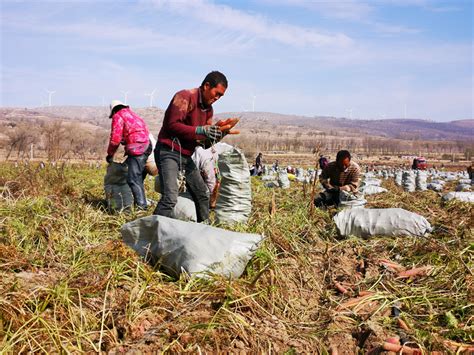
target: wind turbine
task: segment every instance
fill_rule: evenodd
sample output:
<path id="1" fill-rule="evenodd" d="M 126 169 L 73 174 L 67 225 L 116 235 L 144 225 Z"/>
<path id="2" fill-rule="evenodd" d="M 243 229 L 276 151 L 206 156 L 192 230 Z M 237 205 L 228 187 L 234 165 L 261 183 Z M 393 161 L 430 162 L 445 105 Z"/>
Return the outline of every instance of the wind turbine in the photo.
<path id="1" fill-rule="evenodd" d="M 353 109 L 351 108 L 346 110 L 349 112 L 350 119 L 352 119 Z"/>
<path id="2" fill-rule="evenodd" d="M 124 103 L 127 104 L 128 93 L 131 91 L 121 91 L 124 95 Z"/>
<path id="3" fill-rule="evenodd" d="M 404 107 L 404 119 L 407 119 L 407 105 L 405 102 Z"/>
<path id="4" fill-rule="evenodd" d="M 44 90 L 47 92 L 49 96 L 48 97 L 48 101 L 49 105 L 47 106 L 51 107 L 52 96 L 55 92 L 56 94 L 56 91 L 49 91 L 48 89 Z"/>
<path id="5" fill-rule="evenodd" d="M 156 91 L 156 87 L 151 93 L 145 93 L 145 96 L 149 96 L 150 98 L 150 107 L 153 107 L 153 101 L 154 95 Z"/>
<path id="6" fill-rule="evenodd" d="M 255 107 L 256 95 L 254 95 L 252 99 L 252 111 L 255 112 Z"/>

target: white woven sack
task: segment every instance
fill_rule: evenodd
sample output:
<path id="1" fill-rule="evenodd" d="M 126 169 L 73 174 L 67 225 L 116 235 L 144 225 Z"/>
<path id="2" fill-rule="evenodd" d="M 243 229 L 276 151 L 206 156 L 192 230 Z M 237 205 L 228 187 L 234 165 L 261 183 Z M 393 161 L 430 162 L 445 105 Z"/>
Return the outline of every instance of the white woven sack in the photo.
<path id="1" fill-rule="evenodd" d="M 128 166 L 123 163 L 112 162 L 107 166 L 106 173 L 104 177 L 104 191 L 108 209 L 111 211 L 121 211 L 130 207 L 134 201 L 132 192 L 127 182 Z"/>
<path id="2" fill-rule="evenodd" d="M 464 191 L 471 191 L 471 184 L 463 184 L 461 183 L 456 186 L 455 191 L 459 192 Z"/>
<path id="3" fill-rule="evenodd" d="M 184 221 L 188 221 L 197 222 L 197 214 L 195 204 L 192 197 L 189 193 L 185 192 L 178 195 L 177 203 L 174 207 L 172 217 Z"/>
<path id="4" fill-rule="evenodd" d="M 441 192 L 443 190 L 443 186 L 444 185 L 432 182 L 427 184 L 427 189 L 432 190 L 437 192 Z"/>
<path id="5" fill-rule="evenodd" d="M 290 187 L 290 183 L 287 172 L 283 170 L 280 170 L 278 173 L 278 183 L 281 188 L 286 189 Z"/>
<path id="6" fill-rule="evenodd" d="M 415 180 L 416 184 L 416 190 L 421 191 L 426 191 L 427 189 L 427 173 L 424 171 L 422 171 L 418 170 L 416 176 Z"/>
<path id="7" fill-rule="evenodd" d="M 154 134 L 150 133 L 149 136 L 150 141 L 152 145 L 152 151 L 150 155 L 148 157 L 145 165 L 145 169 L 149 175 L 153 176 L 157 176 L 158 172 L 158 169 L 156 164 L 154 155 L 154 151 L 156 144 L 156 140 L 153 135 Z"/>
<path id="8" fill-rule="evenodd" d="M 277 181 L 270 181 L 265 183 L 265 187 L 270 188 L 278 188 L 279 186 Z"/>
<path id="9" fill-rule="evenodd" d="M 339 195 L 339 199 L 340 201 L 338 207 L 339 208 L 343 209 L 358 208 L 363 207 L 367 202 L 367 201 L 361 193 L 354 194 L 346 191 L 340 191 Z"/>
<path id="10" fill-rule="evenodd" d="M 234 279 L 240 277 L 249 261 L 257 249 L 263 237 L 257 234 L 240 233 L 222 229 L 199 223 L 186 222 L 161 216 L 154 215 L 135 220 L 123 225 L 121 230 L 123 241 L 153 265 L 159 264 L 171 276 L 178 277 L 183 272 L 196 277 L 206 277 L 211 273 Z"/>
<path id="11" fill-rule="evenodd" d="M 398 172 L 395 172 L 395 182 L 398 186 L 402 186 L 402 174 L 404 174 L 400 171 L 396 171 Z"/>
<path id="12" fill-rule="evenodd" d="M 111 162 L 113 163 L 108 164 L 104 178 L 104 185 L 122 185 L 127 184 L 127 180 L 128 168 L 127 164 L 121 163 Z"/>
<path id="13" fill-rule="evenodd" d="M 220 224 L 246 223 L 250 215 L 252 206 L 251 203 L 251 182 L 248 164 L 243 153 L 237 148 L 224 143 L 217 143 L 216 148 L 219 155 L 218 166 L 222 177 L 221 184 L 215 210 L 216 222 Z"/>
<path id="14" fill-rule="evenodd" d="M 405 191 L 410 192 L 414 192 L 416 189 L 415 175 L 413 171 L 404 171 L 402 175 L 402 185 Z"/>
<path id="15" fill-rule="evenodd" d="M 361 185 L 364 186 L 381 186 L 382 182 L 380 179 L 376 179 L 372 178 L 373 179 L 365 179 L 362 183 Z"/>
<path id="16" fill-rule="evenodd" d="M 430 223 L 422 216 L 400 208 L 378 209 L 371 209 L 360 208 L 356 209 L 350 209 L 339 212 L 333 219 L 338 229 L 339 233 L 343 236 L 347 236 L 352 235 L 360 237 L 381 236 L 423 236 L 432 230 Z"/>
<path id="17" fill-rule="evenodd" d="M 385 192 L 389 191 L 388 190 L 379 186 L 370 185 L 366 186 L 362 186 L 360 189 L 361 193 L 362 193 L 365 195 L 370 195 L 377 194 Z"/>
<path id="18" fill-rule="evenodd" d="M 299 182 L 306 182 L 305 173 L 304 169 L 300 168 L 297 168 L 296 171 L 296 180 Z"/>
<path id="19" fill-rule="evenodd" d="M 122 211 L 128 208 L 133 204 L 134 200 L 132 192 L 128 184 L 121 185 L 104 185 L 104 190 L 106 198 L 107 206 L 110 211 Z"/>
<path id="20" fill-rule="evenodd" d="M 443 201 L 451 201 L 449 200 L 455 199 L 464 202 L 474 203 L 474 192 L 450 192 L 442 196 Z"/>

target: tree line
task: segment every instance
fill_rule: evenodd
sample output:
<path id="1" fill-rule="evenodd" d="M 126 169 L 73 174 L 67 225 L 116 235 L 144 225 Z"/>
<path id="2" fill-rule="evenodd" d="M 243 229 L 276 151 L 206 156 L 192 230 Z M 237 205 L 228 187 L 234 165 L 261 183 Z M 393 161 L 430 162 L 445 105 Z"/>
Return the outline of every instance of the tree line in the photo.
<path id="1" fill-rule="evenodd" d="M 105 130 L 99 127 L 92 129 L 85 128 L 80 123 L 74 122 L 68 122 L 60 120 L 55 120 L 51 121 L 40 121 L 35 123 L 27 122 L 10 123 L 10 127 L 3 132 L 7 137 L 4 148 L 6 152 L 5 161 L 11 158 L 22 159 L 26 159 L 31 157 L 32 154 L 34 158 L 43 158 L 53 161 L 65 159 L 97 159 L 103 156 L 106 148 L 109 133 Z"/>
<path id="2" fill-rule="evenodd" d="M 362 154 L 368 157 L 378 155 L 421 155 L 442 157 L 462 156 L 467 160 L 474 158 L 474 143 L 467 141 L 432 141 L 416 139 L 411 140 L 366 136 L 349 136 L 345 133 L 335 131 L 325 132 L 311 131 L 279 132 L 248 130 L 237 136 L 229 136 L 225 138 L 225 142 L 236 145 L 249 154 L 275 151 L 301 153 L 311 153 L 316 145 L 320 145 L 322 152 L 334 153 L 341 149 L 347 149 L 356 154 Z M 109 131 L 102 127 L 86 126 L 77 122 L 58 120 L 38 121 L 37 122 L 23 121 L 8 124 L 4 132 L 6 140 L 2 143 L 6 159 L 29 159 L 33 149 L 33 158 L 43 158 L 53 161 L 65 159 L 103 159 L 108 141 Z"/>

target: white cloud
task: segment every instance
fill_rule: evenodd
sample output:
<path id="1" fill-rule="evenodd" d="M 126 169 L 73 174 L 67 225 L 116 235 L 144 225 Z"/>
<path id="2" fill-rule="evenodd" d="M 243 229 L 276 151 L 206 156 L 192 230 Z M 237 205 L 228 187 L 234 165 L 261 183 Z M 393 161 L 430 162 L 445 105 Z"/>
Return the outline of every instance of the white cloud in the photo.
<path id="1" fill-rule="evenodd" d="M 373 29 L 377 33 L 384 34 L 412 34 L 419 33 L 420 29 L 403 26 L 396 24 L 392 24 L 374 20 L 376 14 L 377 6 L 379 6 L 385 1 L 392 2 L 389 0 L 380 0 L 377 2 L 363 2 L 355 0 L 336 1 L 326 1 L 288 0 L 261 0 L 269 5 L 280 5 L 294 7 L 298 7 L 306 9 L 327 18 L 340 20 L 348 22 L 355 22 Z M 406 4 L 412 5 L 417 4 L 420 6 L 425 4 L 425 1 L 413 0 L 406 0 Z M 393 4 L 402 5 L 399 1 Z"/>
<path id="2" fill-rule="evenodd" d="M 350 20 L 359 20 L 368 18 L 374 12 L 374 7 L 368 3 L 355 0 L 336 1 L 319 0 L 308 1 L 306 0 L 264 0 L 265 3 L 271 4 L 302 7 L 304 8 L 318 13 L 325 17 L 332 18 Z"/>
<path id="3" fill-rule="evenodd" d="M 139 27 L 122 22 L 118 23 L 104 22 L 99 23 L 95 22 L 55 23 L 44 22 L 31 17 L 27 21 L 19 19 L 4 22 L 4 28 L 11 31 L 31 33 L 38 35 L 46 35 L 57 38 L 68 38 L 66 46 L 73 48 L 104 53 L 123 53 L 146 52 L 160 50 L 176 53 L 186 53 L 200 51 L 205 45 L 209 54 L 225 53 L 230 54 L 239 52 L 253 46 L 252 40 L 242 35 L 230 36 L 226 33 L 216 33 L 210 29 L 191 28 L 188 32 L 186 30 L 169 33 L 144 26 Z M 194 36 L 189 36 L 190 31 L 203 40 L 197 41 Z M 211 46 L 216 42 L 220 43 L 219 47 Z M 78 42 L 72 42 L 74 38 Z"/>
<path id="4" fill-rule="evenodd" d="M 169 10 L 182 16 L 191 17 L 207 24 L 217 26 L 218 31 L 225 29 L 256 37 L 260 39 L 276 41 L 288 45 L 302 47 L 320 47 L 324 46 L 345 47 L 353 42 L 350 37 L 342 33 L 332 34 L 323 33 L 312 28 L 307 28 L 284 23 L 275 22 L 261 15 L 250 13 L 235 9 L 226 5 L 221 5 L 201 0 L 186 0 L 182 1 L 164 0 L 155 0 L 151 2 L 161 10 Z"/>

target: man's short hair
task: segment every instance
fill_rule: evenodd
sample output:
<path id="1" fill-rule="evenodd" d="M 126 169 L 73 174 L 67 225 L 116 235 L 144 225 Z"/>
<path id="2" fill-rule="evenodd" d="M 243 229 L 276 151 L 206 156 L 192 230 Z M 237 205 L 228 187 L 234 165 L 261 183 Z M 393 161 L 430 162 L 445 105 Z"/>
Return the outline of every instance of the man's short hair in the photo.
<path id="1" fill-rule="evenodd" d="M 220 84 L 226 88 L 228 87 L 228 83 L 227 79 L 224 74 L 218 71 L 213 71 L 209 73 L 208 73 L 204 79 L 201 85 L 202 88 L 206 82 L 209 83 L 211 88 L 213 88 Z"/>
<path id="2" fill-rule="evenodd" d="M 338 163 L 346 158 L 350 158 L 348 159 L 351 160 L 351 155 L 349 151 L 345 150 L 341 150 L 337 153 L 336 160 Z"/>

